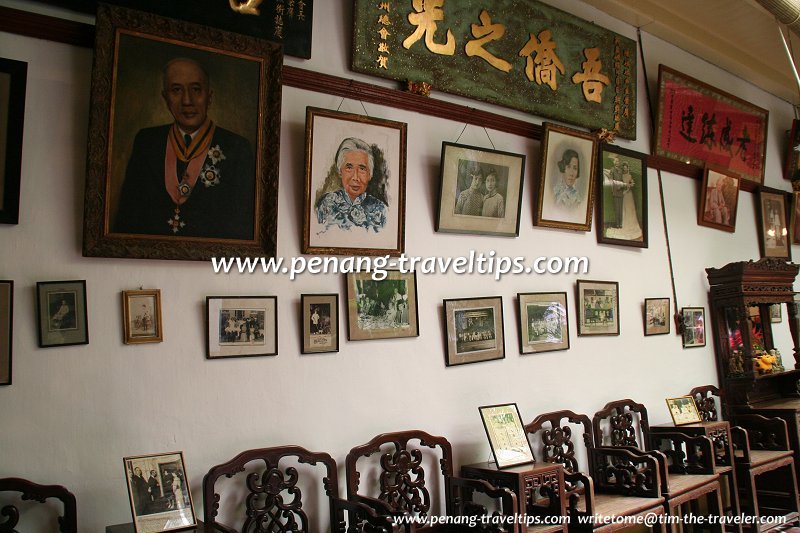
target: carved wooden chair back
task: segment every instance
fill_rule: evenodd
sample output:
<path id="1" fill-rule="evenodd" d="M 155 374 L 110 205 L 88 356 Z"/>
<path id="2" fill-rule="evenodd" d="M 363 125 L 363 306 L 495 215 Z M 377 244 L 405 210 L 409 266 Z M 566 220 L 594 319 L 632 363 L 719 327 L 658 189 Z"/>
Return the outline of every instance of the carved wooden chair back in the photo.
<path id="1" fill-rule="evenodd" d="M 603 408 L 595 414 L 592 421 L 594 437 L 594 441 L 597 446 L 632 447 L 644 451 L 648 450 L 649 440 L 649 425 L 647 413 L 645 406 L 630 399 L 624 399 L 607 403 Z"/>
<path id="2" fill-rule="evenodd" d="M 392 531 L 388 521 L 381 519 L 375 520 L 375 515 L 369 510 L 362 516 L 356 505 L 339 499 L 337 464 L 329 454 L 322 452 L 312 452 L 299 446 L 283 446 L 248 450 L 239 454 L 228 462 L 212 467 L 205 476 L 203 482 L 204 518 L 205 524 L 216 531 L 235 532 L 238 531 L 217 521 L 221 498 L 216 484 L 221 477 L 231 478 L 238 476 L 244 482 L 231 490 L 235 502 L 226 501 L 226 505 L 233 503 L 236 508 L 241 507 L 242 493 L 247 493 L 244 497 L 245 516 L 240 531 L 244 533 L 264 533 L 278 531 L 314 532 L 324 529 L 321 518 L 309 517 L 308 509 L 324 509 L 324 505 L 315 505 L 317 493 L 304 496 L 304 489 L 309 486 L 321 484 L 329 504 L 330 530 L 335 533 L 347 531 Z M 374 523 L 375 527 L 363 526 L 355 527 L 365 521 Z"/>
<path id="3" fill-rule="evenodd" d="M 723 404 L 723 396 L 721 391 L 716 387 L 712 385 L 706 385 L 693 388 L 690 392 L 690 396 L 694 398 L 697 408 L 702 420 L 707 422 L 719 420 L 719 409 Z M 719 400 L 719 407 L 716 401 Z"/>
<path id="4" fill-rule="evenodd" d="M 579 461 L 576 455 L 575 442 L 583 440 L 584 452 L 594 447 L 591 422 L 586 415 L 578 414 L 568 410 L 562 410 L 537 416 L 534 420 L 525 426 L 525 430 L 528 435 L 535 453 L 545 462 L 562 464 L 566 472 L 574 473 L 580 471 Z M 576 430 L 581 431 L 582 434 L 575 434 Z"/>
<path id="5" fill-rule="evenodd" d="M 59 485 L 42 485 L 20 478 L 1 478 L 0 483 L 0 493 L 11 492 L 21 493 L 21 500 L 30 500 L 43 503 L 51 497 L 60 500 L 63 505 L 63 515 L 58 516 L 59 532 L 64 533 L 78 533 L 77 522 L 76 500 L 74 495 L 64 487 Z M 0 515 L 6 518 L 0 522 L 0 533 L 14 533 L 20 519 L 19 509 L 14 504 L 8 504 L 0 508 Z"/>

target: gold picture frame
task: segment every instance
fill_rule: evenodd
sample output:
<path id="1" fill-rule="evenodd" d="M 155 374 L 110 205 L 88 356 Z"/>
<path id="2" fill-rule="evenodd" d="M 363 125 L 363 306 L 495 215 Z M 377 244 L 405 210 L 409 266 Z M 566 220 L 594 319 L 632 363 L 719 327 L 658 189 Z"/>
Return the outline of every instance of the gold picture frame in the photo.
<path id="1" fill-rule="evenodd" d="M 682 396 L 684 397 L 670 398 L 666 399 L 667 406 L 673 421 L 676 426 L 698 423 L 702 421 L 694 400 L 691 396 Z"/>
<path id="2" fill-rule="evenodd" d="M 122 291 L 123 317 L 123 343 L 128 344 L 158 343 L 163 341 L 161 302 L 161 294 L 159 289 L 142 289 Z"/>

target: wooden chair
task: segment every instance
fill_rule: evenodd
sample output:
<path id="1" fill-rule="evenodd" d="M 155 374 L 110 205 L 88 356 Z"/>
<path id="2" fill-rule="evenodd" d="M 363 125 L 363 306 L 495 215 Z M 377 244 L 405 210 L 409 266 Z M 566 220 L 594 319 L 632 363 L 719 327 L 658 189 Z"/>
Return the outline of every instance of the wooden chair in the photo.
<path id="1" fill-rule="evenodd" d="M 319 470 L 322 470 L 321 483 L 328 500 L 330 530 L 334 533 L 366 532 L 391 533 L 398 531 L 387 516 L 379 516 L 369 507 L 339 499 L 337 464 L 329 454 L 311 452 L 299 446 L 283 446 L 248 450 L 241 453 L 229 461 L 211 468 L 203 478 L 204 517 L 206 532 L 217 531 L 234 533 L 238 530 L 217 521 L 221 498 L 216 485 L 221 477 L 231 478 L 239 475 L 244 483 L 229 492 L 236 493 L 234 504 L 238 507 L 244 502 L 244 522 L 239 531 L 243 533 L 264 533 L 278 531 L 316 532 L 325 530 L 325 519 L 321 517 L 309 517 L 303 497 L 304 487 L 314 483 L 319 484 Z M 246 489 L 246 496 L 242 496 L 242 489 Z M 311 465 L 307 469 L 300 465 Z M 309 498 L 315 500 L 315 495 Z"/>
<path id="2" fill-rule="evenodd" d="M 693 514 L 699 514 L 698 501 L 705 496 L 707 502 L 709 515 L 722 516 L 722 504 L 719 474 L 715 473 L 711 439 L 704 436 L 692 437 L 676 432 L 661 432 L 654 436 L 650 434 L 646 407 L 629 399 L 608 402 L 604 408 L 595 414 L 592 421 L 595 443 L 599 446 L 608 445 L 625 449 L 649 452 L 658 460 L 662 494 L 665 499 L 665 510 L 669 516 L 680 516 L 683 504 L 691 504 Z M 718 521 L 710 527 L 714 531 L 722 531 L 722 522 Z M 678 530 L 681 524 L 672 524 L 674 530 Z"/>
<path id="3" fill-rule="evenodd" d="M 779 418 L 769 418 L 759 415 L 748 414 L 736 416 L 737 426 L 731 427 L 733 443 L 733 461 L 736 473 L 740 506 L 744 514 L 758 518 L 767 517 L 783 517 L 787 523 L 796 522 L 800 515 L 798 507 L 798 492 L 793 455 L 789 440 L 786 422 Z M 718 413 L 724 399 L 719 389 L 711 384 L 693 388 L 690 393 L 694 398 L 702 419 L 708 422 L 719 421 Z M 774 523 L 765 522 L 757 529 L 764 530 L 774 527 Z"/>
<path id="4" fill-rule="evenodd" d="M 545 462 L 563 464 L 565 471 L 565 493 L 570 521 L 569 529 L 579 531 L 610 531 L 626 526 L 617 518 L 664 514 L 664 498 L 661 494 L 658 460 L 648 454 L 621 448 L 595 447 L 591 423 L 588 416 L 565 410 L 540 415 L 524 427 L 531 441 L 535 455 Z M 581 472 L 575 446 L 580 446 L 580 440 L 583 444 L 591 477 Z M 600 520 L 588 521 L 596 516 Z M 660 529 L 664 531 L 663 521 Z"/>
<path id="5" fill-rule="evenodd" d="M 495 487 L 483 480 L 456 478 L 453 473 L 453 460 L 451 444 L 443 437 L 431 435 L 421 430 L 409 430 L 378 435 L 365 444 L 353 448 L 347 456 L 345 466 L 348 499 L 371 507 L 380 515 L 388 505 L 390 515 L 414 520 L 417 524 L 412 530 L 423 532 L 444 531 L 508 531 L 516 533 L 519 527 L 511 520 L 503 521 L 503 517 L 515 518 L 518 514 L 517 499 L 514 493 L 508 489 Z M 496 508 L 490 510 L 472 498 L 476 492 L 495 502 Z M 491 514 L 497 523 L 482 524 L 480 518 Z M 444 507 L 437 509 L 437 502 L 441 503 L 443 497 Z M 450 523 L 441 523 L 445 517 L 450 517 Z M 439 463 L 438 474 L 435 465 Z"/>
<path id="6" fill-rule="evenodd" d="M 64 487 L 59 485 L 42 485 L 20 478 L 1 478 L 0 483 L 0 493 L 9 492 L 21 493 L 21 500 L 30 500 L 43 503 L 50 498 L 57 498 L 63 505 L 63 515 L 58 516 L 59 532 L 64 533 L 78 533 L 77 522 L 76 500 L 74 495 Z M 14 504 L 6 504 L 0 510 L 0 514 L 6 519 L 0 522 L 0 532 L 14 532 L 20 519 L 19 509 Z"/>

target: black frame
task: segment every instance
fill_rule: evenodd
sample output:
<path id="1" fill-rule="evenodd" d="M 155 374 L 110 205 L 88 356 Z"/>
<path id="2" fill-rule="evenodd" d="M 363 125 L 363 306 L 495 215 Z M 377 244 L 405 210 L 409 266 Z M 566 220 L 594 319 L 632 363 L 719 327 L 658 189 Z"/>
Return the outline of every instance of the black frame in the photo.
<path id="1" fill-rule="evenodd" d="M 619 311 L 619 283 L 615 281 L 591 280 L 586 280 L 580 279 L 576 281 L 576 312 L 578 336 L 620 336 L 621 322 Z M 583 327 L 584 309 L 583 300 L 581 296 L 581 284 L 598 284 L 613 285 L 615 288 L 615 304 L 614 308 L 616 315 L 616 330 L 612 332 L 595 333 L 589 332 L 584 332 Z"/>
<path id="2" fill-rule="evenodd" d="M 689 348 L 697 348 L 706 346 L 707 331 L 705 309 L 704 307 L 682 307 L 680 312 L 681 326 L 681 330 L 682 346 L 684 349 Z M 686 344 L 686 337 L 685 314 L 688 311 L 696 311 L 698 310 L 702 312 L 703 322 L 703 344 L 698 343 Z"/>
<path id="3" fill-rule="evenodd" d="M 791 261 L 791 255 L 792 237 L 790 229 L 791 211 L 790 213 L 791 199 L 789 192 L 778 189 L 760 186 L 756 195 L 756 206 L 757 224 L 760 254 L 762 258 L 771 257 Z M 763 201 L 762 195 L 765 193 L 783 197 L 784 218 L 784 222 L 786 230 L 786 255 L 767 255 L 764 223 L 764 214 L 762 209 Z"/>
<path id="4" fill-rule="evenodd" d="M 485 297 L 478 297 L 451 299 L 444 299 L 442 308 L 445 325 L 444 329 L 445 333 L 445 363 L 447 367 L 478 363 L 505 359 L 505 338 L 502 296 L 489 296 Z M 483 300 L 491 300 L 496 301 L 486 307 L 496 307 L 499 311 L 499 316 L 494 317 L 496 327 L 499 319 L 499 324 L 500 336 L 495 329 L 495 339 L 500 341 L 495 349 L 500 351 L 499 356 L 468 361 L 454 362 L 454 358 L 458 356 L 456 352 L 451 353 L 451 345 L 450 338 L 455 336 L 455 331 L 450 328 L 451 321 L 455 326 L 454 312 L 459 309 L 453 308 L 452 304 L 460 302 L 477 302 Z M 449 320 L 451 312 L 453 315 L 453 321 Z"/>
<path id="5" fill-rule="evenodd" d="M 248 357 L 277 356 L 279 348 L 278 309 L 278 305 L 277 296 L 265 296 L 207 296 L 205 309 L 206 327 L 206 359 L 213 360 L 221 360 Z M 211 343 L 210 304 L 211 300 L 256 300 L 254 299 L 265 300 L 274 300 L 274 319 L 275 351 L 266 353 L 241 354 L 235 355 L 211 355 Z"/>
<path id="6" fill-rule="evenodd" d="M 7 327 L 6 336 L 8 340 L 7 349 L 7 373 L 8 377 L 6 381 L 0 381 L 0 386 L 12 384 L 12 379 L 13 343 L 13 309 L 14 287 L 14 282 L 11 280 L 0 280 L 0 285 L 7 285 L 9 290 L 8 311 L 7 309 L 8 317 L 7 324 L 0 324 L 0 327 Z M 4 313 L 0 312 L 0 317 L 2 317 Z"/>
<path id="7" fill-rule="evenodd" d="M 524 423 L 516 403 L 509 403 L 505 404 L 498 404 L 478 407 L 481 418 L 490 446 L 494 460 L 498 470 L 522 465 L 535 463 L 535 457 L 531 445 L 524 428 Z M 521 438 L 527 444 L 531 459 L 530 461 L 523 461 L 511 463 L 500 464 L 489 430 L 486 423 L 486 417 L 483 410 L 501 407 L 509 407 L 514 406 L 520 424 Z"/>
<path id="8" fill-rule="evenodd" d="M 661 297 L 657 298 L 644 298 L 643 316 L 644 336 L 652 336 L 668 334 L 671 332 L 671 323 L 672 317 L 670 312 L 671 310 L 671 299 L 668 297 Z M 648 333 L 647 316 L 647 303 L 650 301 L 663 301 L 664 299 L 667 303 L 666 328 L 668 329 L 664 332 Z"/>
<path id="9" fill-rule="evenodd" d="M 53 281 L 37 282 L 36 287 L 36 303 L 38 339 L 39 348 L 58 347 L 65 346 L 89 344 L 89 333 L 86 282 L 85 280 L 67 280 L 63 281 Z M 54 343 L 45 344 L 45 336 L 44 332 L 45 322 L 42 321 L 42 298 L 47 295 L 43 291 L 49 286 L 53 285 L 58 286 L 65 286 L 69 284 L 77 284 L 82 294 L 82 301 L 83 313 L 78 314 L 76 308 L 76 329 L 80 330 L 79 324 L 81 316 L 83 319 L 83 324 L 85 331 L 82 339 L 74 342 Z M 79 294 L 76 300 L 76 307 L 79 306 Z"/>
<path id="10" fill-rule="evenodd" d="M 544 292 L 518 293 L 517 297 L 519 325 L 519 343 L 520 353 L 525 355 L 539 353 L 544 353 L 554 351 L 564 351 L 570 349 L 569 321 L 568 302 L 568 297 L 565 291 L 559 292 Z M 558 295 L 563 297 L 564 319 L 564 334 L 566 346 L 561 348 L 533 349 L 529 351 L 525 351 L 525 345 L 523 332 L 527 330 L 527 320 L 523 322 L 523 296 L 546 296 L 548 295 Z"/>
<path id="11" fill-rule="evenodd" d="M 320 293 L 316 294 L 301 294 L 301 307 L 300 326 L 301 337 L 300 342 L 302 354 L 331 353 L 339 351 L 339 342 L 340 338 L 339 331 L 340 312 L 339 305 L 339 297 L 338 293 Z M 334 337 L 335 345 L 333 348 L 320 350 L 306 349 L 306 337 L 307 333 L 305 319 L 307 307 L 306 298 L 331 298 L 335 314 L 336 320 L 331 325 L 331 330 Z"/>
<path id="12" fill-rule="evenodd" d="M 8 119 L 5 151 L 6 161 L 0 181 L 0 186 L 3 186 L 3 202 L 0 206 L 0 223 L 15 224 L 19 223 L 19 207 L 22 161 L 23 137 L 27 74 L 28 63 L 0 57 L 0 72 L 10 75 L 10 81 L 8 107 Z"/>
<path id="13" fill-rule="evenodd" d="M 648 248 L 648 197 L 647 186 L 648 176 L 647 155 L 601 142 L 597 149 L 596 187 L 597 207 L 597 243 L 610 244 L 642 248 Z M 604 235 L 605 231 L 604 225 L 605 219 L 604 199 L 605 193 L 603 169 L 603 157 L 605 152 L 616 154 L 639 161 L 641 165 L 641 220 L 642 240 L 638 241 L 608 237 Z"/>

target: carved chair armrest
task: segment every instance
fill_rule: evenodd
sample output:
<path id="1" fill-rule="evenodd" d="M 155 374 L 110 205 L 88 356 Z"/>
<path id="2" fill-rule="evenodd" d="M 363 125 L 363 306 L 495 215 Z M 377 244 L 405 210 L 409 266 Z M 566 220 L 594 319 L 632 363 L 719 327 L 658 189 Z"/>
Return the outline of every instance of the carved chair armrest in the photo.
<path id="1" fill-rule="evenodd" d="M 750 449 L 765 450 L 789 450 L 787 423 L 782 419 L 776 417 L 770 418 L 755 414 L 749 414 L 747 415 L 739 415 L 736 419 L 737 424 L 746 430 L 748 433 Z"/>
<path id="2" fill-rule="evenodd" d="M 596 447 L 590 449 L 590 462 L 592 469 L 593 486 L 599 490 L 606 490 L 624 494 L 648 497 L 657 497 L 664 493 L 668 493 L 666 463 L 666 458 L 658 451 L 643 452 L 635 448 L 627 447 Z M 609 481 L 613 477 L 613 484 Z"/>
<path id="3" fill-rule="evenodd" d="M 332 504 L 335 511 L 335 515 L 339 521 L 338 528 L 331 527 L 333 531 L 345 531 L 348 523 L 352 528 L 356 523 L 358 528 L 366 525 L 369 531 L 384 533 L 394 533 L 398 532 L 411 533 L 415 531 L 414 524 L 410 523 L 396 525 L 393 516 L 398 513 L 392 513 L 388 506 L 385 506 L 386 512 L 377 513 L 372 506 L 357 501 L 338 498 L 332 498 Z M 345 523 L 345 514 L 348 515 L 349 520 Z"/>
<path id="4" fill-rule="evenodd" d="M 680 432 L 665 432 L 651 435 L 651 439 L 653 448 L 672 458 L 672 463 L 669 470 L 675 473 L 690 474 L 713 474 L 715 465 L 714 446 L 710 438 L 704 435 L 690 436 Z M 659 445 L 667 440 L 671 446 L 667 451 L 661 450 Z"/>
<path id="5" fill-rule="evenodd" d="M 565 485 L 575 487 L 564 496 L 567 498 L 567 509 L 570 516 L 578 514 L 584 514 L 587 516 L 594 516 L 594 484 L 591 477 L 581 472 L 564 472 Z M 584 498 L 585 511 L 579 510 L 577 506 L 581 496 Z M 580 483 L 582 487 L 578 488 L 576 483 Z"/>
<path id="6" fill-rule="evenodd" d="M 751 463 L 750 453 L 749 434 L 745 429 L 739 426 L 731 426 L 730 431 L 734 449 L 734 462 Z"/>
<path id="7" fill-rule="evenodd" d="M 515 517 L 521 513 L 515 492 L 507 488 L 495 486 L 484 480 L 463 478 L 459 477 L 449 477 L 450 491 L 451 498 L 455 498 L 457 493 L 462 500 L 461 502 L 453 501 L 449 503 L 448 507 L 454 510 L 464 509 L 466 515 L 481 515 L 486 514 L 486 510 L 482 505 L 472 502 L 471 497 L 471 492 L 476 491 L 481 493 L 492 499 L 499 499 L 502 506 L 502 516 Z M 500 515 L 500 512 L 494 512 L 493 515 Z M 465 498 L 469 498 L 469 501 L 464 501 Z"/>

